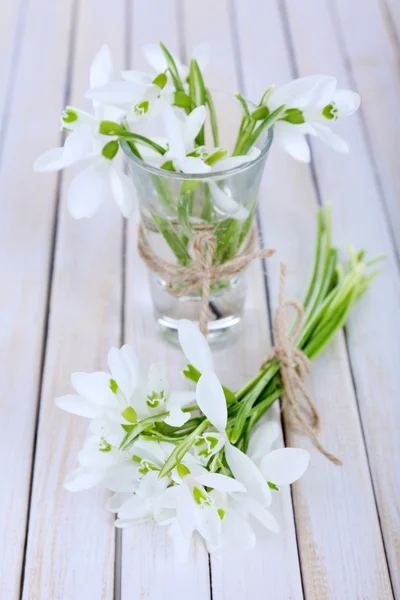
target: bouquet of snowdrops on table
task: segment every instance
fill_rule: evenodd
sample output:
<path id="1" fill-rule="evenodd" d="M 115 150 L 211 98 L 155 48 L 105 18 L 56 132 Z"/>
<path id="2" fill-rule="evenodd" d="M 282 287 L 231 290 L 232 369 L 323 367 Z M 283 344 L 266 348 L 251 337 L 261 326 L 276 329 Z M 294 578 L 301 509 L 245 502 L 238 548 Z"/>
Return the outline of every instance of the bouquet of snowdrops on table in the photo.
<path id="1" fill-rule="evenodd" d="M 295 482 L 308 467 L 309 452 L 293 448 L 271 449 L 278 436 L 278 425 L 266 418 L 268 410 L 281 395 L 293 396 L 287 388 L 287 356 L 282 358 L 283 345 L 294 349 L 292 357 L 313 361 L 344 323 L 351 309 L 377 272 L 366 273 L 373 261 L 364 262 L 364 253 L 351 250 L 349 263 L 343 268 L 331 243 L 330 215 L 319 212 L 315 265 L 304 301 L 304 314 L 292 333 L 282 317 L 279 328 L 287 336 L 253 379 L 234 392 L 219 383 L 209 345 L 195 323 L 185 319 L 178 320 L 179 342 L 189 363 L 183 374 L 196 385 L 192 391 L 170 391 L 165 364 L 155 363 L 145 374 L 130 345 L 111 349 L 108 356 L 109 372 L 74 373 L 71 381 L 77 393 L 56 399 L 58 407 L 90 420 L 88 437 L 78 457 L 79 467 L 68 476 L 64 485 L 70 492 L 101 486 L 113 492 L 107 507 L 117 514 L 116 527 L 123 527 L 149 520 L 168 528 L 180 555 L 186 555 L 194 535 L 201 535 L 210 553 L 233 547 L 248 549 L 256 543 L 250 519 L 277 533 L 279 527 L 270 509 L 281 487 Z M 61 116 L 62 129 L 69 133 L 63 146 L 47 152 L 34 163 L 37 170 L 55 171 L 82 161 L 89 163 L 70 183 L 67 200 L 69 212 L 76 218 L 91 217 L 108 197 L 113 197 L 125 217 L 131 216 L 138 195 L 141 212 L 165 241 L 165 246 L 182 268 L 193 261 L 192 248 L 197 231 L 210 227 L 215 241 L 213 266 L 229 263 L 246 245 L 255 211 L 255 200 L 265 158 L 272 139 L 299 161 L 311 160 L 305 135 L 313 135 L 339 152 L 348 152 L 347 144 L 330 129 L 339 118 L 353 114 L 361 103 L 357 93 L 338 89 L 335 78 L 323 75 L 300 78 L 280 87 L 270 86 L 254 106 L 239 94 L 234 97 L 241 114 L 231 144 L 223 144 L 221 133 L 222 115 L 217 113 L 213 94 L 204 82 L 205 46 L 200 47 L 187 68 L 162 43 L 145 47 L 144 53 L 154 71 L 152 75 L 124 70 L 121 80 L 114 80 L 110 51 L 105 45 L 95 57 L 90 70 L 90 88 L 86 95 L 93 103 L 93 114 L 68 105 Z M 130 178 L 118 168 L 116 160 L 122 149 L 135 176 Z M 150 123 L 156 135 L 143 134 L 142 125 Z M 302 381 L 295 363 L 292 375 Z"/>

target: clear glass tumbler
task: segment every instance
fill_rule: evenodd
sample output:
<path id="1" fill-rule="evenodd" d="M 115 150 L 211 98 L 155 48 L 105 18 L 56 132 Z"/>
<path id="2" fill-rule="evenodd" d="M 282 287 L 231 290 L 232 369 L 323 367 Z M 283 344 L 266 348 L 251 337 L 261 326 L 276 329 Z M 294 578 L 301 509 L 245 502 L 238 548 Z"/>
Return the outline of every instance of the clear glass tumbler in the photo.
<path id="1" fill-rule="evenodd" d="M 220 265 L 234 258 L 246 245 L 252 230 L 259 187 L 269 149 L 272 141 L 272 130 L 268 130 L 259 137 L 255 145 L 259 152 L 254 160 L 226 170 L 219 170 L 217 161 L 212 171 L 205 174 L 191 175 L 159 169 L 136 157 L 127 144 L 122 145 L 138 196 L 142 230 L 145 240 L 154 253 L 170 263 L 184 267 L 191 264 L 193 257 L 193 239 L 199 231 L 208 231 L 214 235 L 216 242 L 213 265 Z M 242 318 L 246 292 L 245 277 L 241 274 L 215 282 L 211 287 L 208 305 L 208 338 L 211 342 L 225 340 L 230 333 L 236 330 Z M 197 322 L 199 318 L 202 295 L 201 289 L 177 296 L 168 292 L 168 282 L 161 275 L 150 271 L 149 276 L 155 316 L 165 337 L 171 341 L 175 340 L 178 320 L 184 318 Z M 218 117 L 220 147 L 232 152 L 243 114 L 240 103 L 235 97 L 225 93 L 213 91 L 212 95 Z M 206 141 L 212 139 L 206 123 Z M 150 135 L 154 132 L 141 131 Z"/>

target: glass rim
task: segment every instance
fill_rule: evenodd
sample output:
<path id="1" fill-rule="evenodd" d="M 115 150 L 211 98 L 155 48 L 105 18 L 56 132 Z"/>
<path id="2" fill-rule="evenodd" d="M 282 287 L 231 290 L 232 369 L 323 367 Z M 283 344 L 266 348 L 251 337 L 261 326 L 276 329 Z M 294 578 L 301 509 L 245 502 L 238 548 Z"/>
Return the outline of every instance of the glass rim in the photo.
<path id="1" fill-rule="evenodd" d="M 133 162 L 141 168 L 156 175 L 179 180 L 197 180 L 206 181 L 212 179 L 225 177 L 239 173 L 257 164 L 264 159 L 270 148 L 273 140 L 273 129 L 272 127 L 267 130 L 267 138 L 258 156 L 254 159 L 232 168 L 218 171 L 213 170 L 206 173 L 192 174 L 180 173 L 159 168 L 148 163 L 134 155 L 126 141 L 121 140 L 120 144 L 127 159 Z M 216 90 L 210 90 L 218 93 L 222 93 L 230 96 L 234 99 L 234 95 L 224 92 L 219 92 Z M 248 101 L 248 103 L 254 106 L 252 102 Z"/>

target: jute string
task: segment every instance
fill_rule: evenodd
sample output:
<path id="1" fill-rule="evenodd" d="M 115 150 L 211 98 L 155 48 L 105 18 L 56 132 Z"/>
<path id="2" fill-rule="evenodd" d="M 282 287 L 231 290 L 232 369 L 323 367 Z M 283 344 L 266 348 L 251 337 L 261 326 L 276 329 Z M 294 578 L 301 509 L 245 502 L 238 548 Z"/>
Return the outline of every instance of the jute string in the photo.
<path id="1" fill-rule="evenodd" d="M 274 254 L 276 250 L 268 249 L 254 250 L 256 241 L 256 230 L 252 229 L 246 246 L 233 258 L 220 265 L 213 265 L 213 260 L 216 249 L 216 239 L 211 231 L 203 230 L 197 232 L 193 240 L 192 260 L 190 264 L 186 266 L 179 265 L 169 262 L 156 254 L 148 243 L 141 225 L 139 225 L 138 238 L 138 252 L 150 270 L 161 275 L 167 284 L 167 292 L 176 297 L 187 295 L 202 290 L 202 295 L 199 319 L 199 326 L 202 333 L 207 335 L 208 313 L 210 294 L 210 289 L 213 284 L 219 281 L 229 280 L 242 272 L 252 261 L 269 257 Z"/>
<path id="2" fill-rule="evenodd" d="M 316 448 L 327 458 L 336 465 L 342 465 L 341 461 L 323 447 L 317 436 L 319 425 L 319 415 L 313 399 L 306 389 L 304 382 L 311 369 L 311 362 L 305 354 L 294 345 L 303 325 L 304 317 L 304 309 L 300 303 L 295 300 L 285 300 L 286 263 L 280 263 L 280 274 L 278 306 L 275 312 L 273 323 L 274 345 L 272 356 L 278 359 L 283 386 L 285 390 L 282 400 L 282 408 L 284 412 L 292 414 L 300 427 L 309 437 Z M 286 307 L 292 307 L 296 314 L 296 322 L 289 334 L 286 313 Z M 299 400 L 300 395 L 305 402 L 306 406 L 302 405 Z M 311 423 L 307 414 L 307 406 L 311 414 Z"/>

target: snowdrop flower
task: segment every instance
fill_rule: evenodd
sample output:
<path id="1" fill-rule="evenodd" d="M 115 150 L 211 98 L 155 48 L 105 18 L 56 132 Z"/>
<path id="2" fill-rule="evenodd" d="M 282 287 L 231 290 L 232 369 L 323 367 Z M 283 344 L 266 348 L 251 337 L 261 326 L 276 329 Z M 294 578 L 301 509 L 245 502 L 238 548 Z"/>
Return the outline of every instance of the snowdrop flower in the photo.
<path id="1" fill-rule="evenodd" d="M 95 88 L 91 89 L 86 93 L 86 97 L 98 102 L 116 106 L 120 108 L 126 118 L 130 122 L 137 122 L 144 118 L 153 118 L 161 113 L 165 105 L 173 104 L 174 100 L 174 90 L 165 73 L 160 73 L 154 78 L 147 74 L 134 71 L 123 71 L 122 74 L 124 81 L 110 82 Z"/>
<path id="2" fill-rule="evenodd" d="M 213 547 L 218 545 L 221 528 L 222 513 L 216 505 L 211 494 L 205 488 L 212 488 L 222 493 L 240 493 L 245 492 L 244 486 L 233 478 L 220 474 L 210 472 L 193 464 L 189 468 L 182 462 L 177 469 L 179 480 L 174 486 L 167 488 L 157 501 L 159 507 L 173 512 L 177 515 L 172 521 L 171 533 L 178 546 L 179 555 L 185 556 L 189 549 L 191 540 L 195 531 L 199 532 L 205 540 L 207 547 Z"/>
<path id="3" fill-rule="evenodd" d="M 284 116 L 275 123 L 274 130 L 274 138 L 279 145 L 296 159 L 308 163 L 310 159 L 310 151 L 305 138 L 306 134 L 318 136 L 325 143 L 339 152 L 348 152 L 348 146 L 341 138 L 332 132 L 329 126 L 340 117 L 351 116 L 360 106 L 360 97 L 357 93 L 347 90 L 337 90 L 337 82 L 334 77 L 324 76 L 310 76 L 296 79 L 281 87 L 273 89 L 266 101 L 268 108 L 273 111 L 284 104 L 286 108 Z"/>
<path id="4" fill-rule="evenodd" d="M 168 65 L 165 56 L 159 44 L 147 44 L 142 47 L 142 51 L 147 61 L 150 65 L 157 73 L 161 73 L 167 71 Z M 207 66 L 210 59 L 210 46 L 206 43 L 202 43 L 195 47 L 192 56 L 197 62 L 202 72 Z M 179 75 L 184 82 L 189 74 L 189 67 L 181 63 L 175 54 L 171 52 L 171 55 L 177 67 Z"/>
<path id="5" fill-rule="evenodd" d="M 98 133 L 101 120 L 105 118 L 116 120 L 122 117 L 121 113 L 110 107 L 103 107 L 94 101 L 94 115 L 78 109 L 68 106 L 62 116 L 62 127 L 72 132 L 65 142 L 64 146 L 47 151 L 34 162 L 34 170 L 46 172 L 59 170 L 82 161 L 90 162 L 89 166 L 75 176 L 69 187 L 67 199 L 67 204 L 70 214 L 77 219 L 93 216 L 103 202 L 112 196 L 125 217 L 130 217 L 135 204 L 135 190 L 129 177 L 115 168 L 114 160 L 119 150 L 119 145 L 117 139 Z M 112 67 L 111 55 L 108 47 L 104 46 L 94 58 L 90 72 L 90 85 L 102 85 L 111 77 Z"/>
<path id="6" fill-rule="evenodd" d="M 210 171 L 211 167 L 204 162 L 199 156 L 187 156 L 195 150 L 195 139 L 204 123 L 206 116 L 206 111 L 205 106 L 201 106 L 197 107 L 188 115 L 180 113 L 179 117 L 170 106 L 165 106 L 163 111 L 164 123 L 168 145 L 168 150 L 164 156 L 164 162 L 171 161 L 175 170 L 191 174 L 206 173 Z"/>
<path id="7" fill-rule="evenodd" d="M 65 480 L 64 486 L 67 490 L 75 492 L 97 486 L 103 487 L 117 493 L 110 500 L 111 505 L 122 498 L 128 499 L 139 488 L 144 489 L 150 475 L 158 474 L 165 460 L 166 450 L 162 450 L 159 443 L 142 440 L 137 440 L 128 450 L 120 450 L 119 446 L 126 433 L 121 425 L 102 419 L 98 419 L 91 422 L 90 427 L 90 434 L 78 456 L 79 467 L 70 473 Z M 170 478 L 165 477 L 162 483 L 162 490 L 171 482 Z"/>
<path id="8" fill-rule="evenodd" d="M 190 392 L 170 392 L 167 379 L 165 366 L 160 363 L 156 363 L 150 367 L 147 377 L 143 373 L 132 348 L 125 344 L 120 350 L 112 348 L 108 355 L 108 362 L 111 373 L 99 372 L 90 374 L 84 373 L 74 373 L 71 378 L 72 385 L 79 394 L 64 396 L 56 400 L 56 405 L 70 413 L 93 419 L 104 418 L 120 424 L 131 424 L 140 419 L 168 412 L 168 416 L 164 419 L 167 424 L 174 426 L 180 426 L 190 418 L 190 413 L 184 413 L 180 408 L 193 399 L 194 394 Z"/>
<path id="9" fill-rule="evenodd" d="M 197 371 L 201 373 L 214 370 L 213 360 L 211 351 L 206 339 L 200 331 L 199 327 L 191 321 L 187 319 L 180 319 L 178 325 L 178 339 L 183 352 L 189 364 L 193 365 Z"/>

